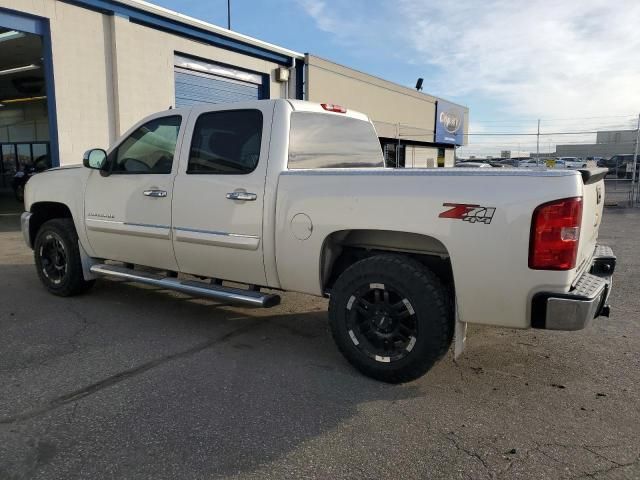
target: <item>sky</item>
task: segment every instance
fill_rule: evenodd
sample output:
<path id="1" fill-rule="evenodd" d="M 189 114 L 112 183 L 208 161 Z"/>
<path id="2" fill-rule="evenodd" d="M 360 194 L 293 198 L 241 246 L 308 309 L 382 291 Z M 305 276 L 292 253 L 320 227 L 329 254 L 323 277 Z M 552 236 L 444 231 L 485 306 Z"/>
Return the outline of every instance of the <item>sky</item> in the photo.
<path id="1" fill-rule="evenodd" d="M 460 150 L 461 155 L 496 155 L 503 149 L 536 151 L 536 135 L 519 135 L 536 132 L 538 118 L 541 122 L 540 152 L 553 151 L 557 143 L 595 142 L 595 134 L 566 134 L 570 132 L 589 132 L 601 129 L 636 129 L 640 107 L 640 1 L 636 0 L 473 0 L 443 1 L 413 0 L 231 0 L 232 30 L 303 53 L 307 52 L 412 88 L 418 77 L 424 78 L 424 91 L 467 106 L 470 110 L 470 144 Z M 156 4 L 222 26 L 227 24 L 227 0 L 151 0 Z"/>

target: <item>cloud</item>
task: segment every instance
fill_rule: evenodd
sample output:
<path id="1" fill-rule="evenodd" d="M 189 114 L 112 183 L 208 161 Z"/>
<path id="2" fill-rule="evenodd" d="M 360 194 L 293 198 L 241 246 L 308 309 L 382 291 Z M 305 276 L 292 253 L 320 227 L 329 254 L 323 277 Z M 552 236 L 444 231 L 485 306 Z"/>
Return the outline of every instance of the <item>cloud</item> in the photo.
<path id="1" fill-rule="evenodd" d="M 613 9 L 609 0 L 583 0 L 579 2 L 487 0 L 483 2 L 460 0 L 455 3 L 399 0 L 399 8 L 405 18 L 413 18 L 405 37 L 412 50 L 426 63 L 437 67 L 439 74 L 437 80 L 439 88 L 448 88 L 461 95 L 480 94 L 501 102 L 505 111 L 531 116 L 581 116 L 595 113 L 617 114 L 637 111 L 640 107 L 640 64 L 634 61 L 640 48 L 640 31 L 636 20 L 640 17 L 640 3 L 635 0 L 620 0 Z"/>
<path id="2" fill-rule="evenodd" d="M 423 0 L 410 0 L 355 2 L 297 0 L 322 30 L 338 36 L 341 41 L 352 43 L 365 42 L 369 49 L 381 51 L 395 50 L 401 54 L 396 57 L 408 65 L 422 65 L 429 74 L 424 77 L 429 92 L 446 97 L 465 98 L 474 117 L 474 105 L 490 105 L 497 118 L 518 119 L 625 115 L 640 111 L 640 64 L 637 60 L 640 53 L 640 3 L 636 0 L 620 0 L 614 4 L 607 0 L 558 1 L 554 0 L 458 0 L 454 2 Z M 373 35 L 371 25 L 384 26 Z"/>

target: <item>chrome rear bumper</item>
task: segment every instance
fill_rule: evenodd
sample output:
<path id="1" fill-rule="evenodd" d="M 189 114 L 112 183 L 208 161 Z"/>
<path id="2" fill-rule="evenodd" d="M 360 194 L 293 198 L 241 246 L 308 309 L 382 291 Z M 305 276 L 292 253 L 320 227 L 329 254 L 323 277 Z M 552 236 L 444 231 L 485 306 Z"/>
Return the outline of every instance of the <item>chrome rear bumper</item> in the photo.
<path id="1" fill-rule="evenodd" d="M 613 273 L 615 269 L 616 258 L 610 247 L 599 245 L 595 251 L 590 270 L 581 275 L 573 289 L 566 293 L 541 292 L 535 295 L 532 301 L 532 327 L 554 330 L 579 330 L 585 328 L 595 318 L 599 316 L 609 316 L 609 309 L 608 300 L 611 290 Z"/>

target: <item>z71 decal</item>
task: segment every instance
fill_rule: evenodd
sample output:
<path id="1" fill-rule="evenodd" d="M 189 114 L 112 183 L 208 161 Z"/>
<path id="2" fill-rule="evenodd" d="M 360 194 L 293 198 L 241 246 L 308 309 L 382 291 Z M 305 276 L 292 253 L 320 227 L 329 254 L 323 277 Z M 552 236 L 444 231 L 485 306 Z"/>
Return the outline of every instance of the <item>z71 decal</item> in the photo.
<path id="1" fill-rule="evenodd" d="M 457 219 L 473 223 L 478 222 L 486 224 L 490 224 L 494 215 L 495 208 L 491 207 L 484 207 L 479 205 L 471 204 L 444 203 L 443 206 L 451 208 L 439 214 L 439 218 L 444 218 Z"/>

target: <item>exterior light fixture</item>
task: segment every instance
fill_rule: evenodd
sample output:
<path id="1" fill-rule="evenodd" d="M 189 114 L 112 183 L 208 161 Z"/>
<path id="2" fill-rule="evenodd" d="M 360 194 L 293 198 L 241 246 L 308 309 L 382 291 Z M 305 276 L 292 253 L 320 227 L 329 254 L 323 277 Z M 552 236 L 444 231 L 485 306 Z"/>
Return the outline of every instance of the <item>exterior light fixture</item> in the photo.
<path id="1" fill-rule="evenodd" d="M 0 42 L 8 41 L 13 40 L 24 37 L 25 35 L 24 33 L 13 30 L 2 33 L 0 33 Z"/>

